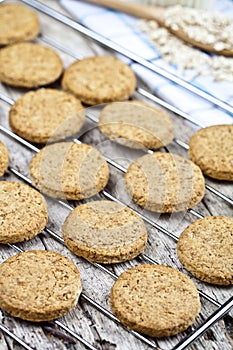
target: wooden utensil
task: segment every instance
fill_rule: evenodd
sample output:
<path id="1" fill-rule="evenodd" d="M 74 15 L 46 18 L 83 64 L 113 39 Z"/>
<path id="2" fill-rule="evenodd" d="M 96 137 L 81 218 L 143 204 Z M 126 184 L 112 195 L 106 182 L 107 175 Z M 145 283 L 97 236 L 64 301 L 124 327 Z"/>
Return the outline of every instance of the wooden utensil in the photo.
<path id="1" fill-rule="evenodd" d="M 149 5 L 135 3 L 118 0 L 87 0 L 87 2 L 106 7 L 126 13 L 137 17 L 151 20 L 155 20 L 160 25 L 167 28 L 169 31 L 179 38 L 188 43 L 203 50 L 221 55 L 228 56 L 233 56 L 233 47 L 230 49 L 216 50 L 212 44 L 203 43 L 194 39 L 189 37 L 189 36 L 185 31 L 180 28 L 176 30 L 172 29 L 171 27 L 166 25 L 164 13 L 165 15 L 166 8 L 153 6 Z"/>

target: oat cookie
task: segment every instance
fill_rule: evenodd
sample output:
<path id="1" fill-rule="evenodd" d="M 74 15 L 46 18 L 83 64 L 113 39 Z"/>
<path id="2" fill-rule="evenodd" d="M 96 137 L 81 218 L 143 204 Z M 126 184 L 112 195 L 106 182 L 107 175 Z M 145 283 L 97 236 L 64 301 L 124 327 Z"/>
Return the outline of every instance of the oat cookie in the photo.
<path id="1" fill-rule="evenodd" d="M 131 148 L 142 149 L 154 149 L 162 147 L 166 145 L 172 141 L 174 132 L 174 129 L 172 121 L 166 113 L 160 110 L 143 103 L 127 102 L 115 102 L 106 106 L 101 112 L 99 122 L 99 127 L 102 133 L 110 139 L 110 140 Z"/>
<path id="2" fill-rule="evenodd" d="M 34 156 L 30 163 L 30 172 L 33 184 L 40 190 L 51 197 L 58 198 L 64 198 L 74 200 L 78 200 L 90 197 L 101 191 L 107 183 L 109 174 L 108 165 L 98 150 L 86 144 L 78 144 L 74 142 L 63 142 L 51 144 L 45 147 L 38 153 Z"/>
<path id="3" fill-rule="evenodd" d="M 233 125 L 216 125 L 204 128 L 203 128 L 196 132 L 191 138 L 189 144 L 189 155 L 192 161 L 200 167 L 204 174 L 216 179 L 223 180 L 233 181 Z"/>
<path id="4" fill-rule="evenodd" d="M 6 45 L 14 43 L 21 41 L 25 41 L 33 39 L 39 34 L 40 27 L 38 18 L 36 14 L 28 8 L 28 7 L 13 3 L 6 4 L 0 4 L 0 19 L 1 17 L 0 25 L 0 45 Z"/>
<path id="5" fill-rule="evenodd" d="M 200 302 L 198 292 L 193 282 L 184 274 L 173 268 L 167 266 L 143 264 L 132 268 L 122 273 L 113 286 L 110 295 L 110 304 L 113 311 L 116 316 L 122 324 L 129 328 L 153 337 L 161 337 L 174 335 L 187 329 L 195 320 L 200 311 Z"/>
<path id="6" fill-rule="evenodd" d="M 45 227 L 48 220 L 47 203 L 41 194 L 34 189 L 22 183 L 1 181 L 0 186 L 0 243 L 6 244 L 20 242 L 31 239 L 41 232 Z"/>
<path id="7" fill-rule="evenodd" d="M 0 49 L 0 81 L 16 87 L 32 88 L 50 84 L 59 78 L 63 70 L 62 61 L 55 51 L 49 48 L 33 43 L 19 43 Z"/>
<path id="8" fill-rule="evenodd" d="M 35 322 L 48 321 L 61 317 L 75 307 L 82 289 L 80 273 L 71 260 L 53 251 L 39 250 L 32 250 L 15 255 L 8 259 L 0 265 L 0 307 L 12 316 Z"/>
<path id="9" fill-rule="evenodd" d="M 65 243 L 70 250 L 76 255 L 81 256 L 88 260 L 101 263 L 116 263 L 132 259 L 141 253 L 145 247 L 147 240 L 147 232 L 146 227 L 142 219 L 130 209 L 123 205 L 106 200 L 94 201 L 80 205 L 73 210 L 68 216 L 63 225 L 62 232 Z"/>
<path id="10" fill-rule="evenodd" d="M 233 218 L 218 216 L 211 216 L 198 220 L 197 220 L 187 227 L 181 235 L 178 242 L 177 249 L 179 259 L 186 269 L 197 278 L 206 282 L 219 285 L 227 285 L 233 283 Z"/>
<path id="11" fill-rule="evenodd" d="M 5 145 L 0 141 L 0 176 L 3 176 L 8 167 L 9 159 L 8 151 Z"/>
<path id="12" fill-rule="evenodd" d="M 146 209 L 157 212 L 167 213 L 183 211 L 193 207 L 200 202 L 204 195 L 205 189 L 205 184 L 203 176 L 198 166 L 186 159 L 175 154 L 169 153 L 153 152 L 155 153 L 145 155 L 139 158 L 130 165 L 125 176 L 125 188 L 130 197 L 139 205 Z"/>
<path id="13" fill-rule="evenodd" d="M 87 104 L 92 105 L 114 101 L 118 101 L 128 99 L 132 94 L 136 85 L 136 79 L 134 74 L 130 67 L 115 57 L 109 56 L 100 56 L 96 57 L 91 57 L 75 62 L 68 67 L 65 72 L 62 81 L 62 85 L 64 89 L 72 93 L 83 102 Z"/>
<path id="14" fill-rule="evenodd" d="M 70 94 L 65 92 L 53 89 L 40 89 L 36 91 L 30 91 L 19 98 L 10 109 L 9 118 L 11 129 L 17 134 L 23 138 L 31 142 L 41 143 L 45 143 L 50 141 L 54 141 L 68 137 L 78 132 L 81 128 L 83 124 L 85 116 L 85 112 L 80 101 Z"/>

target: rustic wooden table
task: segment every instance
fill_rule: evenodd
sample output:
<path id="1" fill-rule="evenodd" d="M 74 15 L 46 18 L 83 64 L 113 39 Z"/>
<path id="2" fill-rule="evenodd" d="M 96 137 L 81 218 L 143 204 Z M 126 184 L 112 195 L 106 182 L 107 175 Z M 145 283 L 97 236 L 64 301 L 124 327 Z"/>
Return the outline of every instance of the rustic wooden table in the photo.
<path id="1" fill-rule="evenodd" d="M 16 246 L 23 250 L 36 249 L 52 249 L 72 259 L 80 269 L 83 281 L 83 293 L 76 308 L 56 323 L 52 322 L 40 324 L 35 324 L 12 318 L 7 313 L 0 312 L 0 322 L 32 348 L 40 350 L 48 349 L 87 349 L 83 344 L 64 329 L 60 322 L 79 335 L 97 349 L 108 350 L 147 350 L 157 347 L 166 350 L 173 348 L 177 343 L 203 323 L 203 321 L 217 309 L 216 305 L 204 296 L 208 296 L 217 302 L 222 304 L 232 296 L 232 287 L 220 287 L 208 285 L 194 279 L 199 290 L 205 295 L 201 297 L 202 310 L 194 325 L 185 332 L 177 336 L 159 340 L 146 338 L 141 340 L 105 315 L 94 306 L 93 301 L 110 312 L 109 301 L 109 292 L 114 280 L 111 275 L 86 261 L 73 255 L 60 243 L 52 237 L 48 231 L 29 241 Z M 70 28 L 43 14 L 38 12 L 41 24 L 41 30 L 42 36 L 36 40 L 43 45 L 48 45 L 44 40 L 44 34 L 56 41 L 71 51 L 79 58 L 101 54 L 107 51 Z M 101 135 L 96 125 L 87 118 L 84 127 L 78 136 L 81 141 L 91 144 L 96 147 L 107 157 L 126 168 L 132 160 L 141 155 L 142 151 L 133 151 L 111 143 Z M 166 264 L 177 268 L 186 273 L 179 262 L 176 253 L 176 243 L 173 239 L 151 224 L 147 224 L 149 235 L 149 239 L 145 254 L 160 264 Z M 214 350 L 218 349 L 229 350 L 233 348 L 233 325 L 231 315 L 229 314 L 214 325 L 188 348 L 194 350 Z M 28 177 L 28 164 L 34 153 L 31 149 L 21 144 L 1 130 L 0 138 L 8 147 L 11 159 L 9 171 L 4 176 L 3 180 L 24 181 L 12 173 L 15 169 Z M 186 226 L 198 218 L 191 212 L 169 215 L 161 215 L 139 210 L 146 216 L 169 231 L 178 236 Z M 232 216 L 232 207 L 224 201 L 207 190 L 204 200 L 194 210 L 203 215 L 221 215 Z M 105 192 L 100 194 L 94 198 L 105 198 L 108 193 L 118 198 L 129 205 L 134 206 L 124 192 L 123 183 L 123 172 L 110 165 L 111 176 Z M 61 236 L 61 226 L 70 211 L 54 200 L 47 198 L 50 219 L 47 228 Z M 194 126 L 180 117 L 169 112 L 170 116 L 174 120 L 176 137 L 187 143 L 194 130 Z M 0 350 L 11 349 L 20 349 L 24 348 L 3 331 L 0 335 Z M 124 270 L 138 263 L 146 261 L 139 257 L 127 263 L 108 266 L 108 271 L 118 275 Z M 8 115 L 10 104 L 0 100 L 0 124 L 9 130 Z M 1 84 L 1 92 L 12 100 L 16 99 L 26 91 Z M 208 180 L 208 183 L 226 195 L 232 198 L 233 188 L 231 184 Z M 16 253 L 15 247 L 1 245 L 1 261 Z M 57 50 L 64 63 L 64 68 L 76 59 L 61 50 Z M 187 156 L 186 151 L 173 142 L 167 149 L 180 155 Z M 65 14 L 57 1 L 42 0 L 45 4 Z M 91 107 L 86 111 L 98 117 L 99 108 Z M 136 92 L 134 98 L 153 104 Z M 73 202 L 69 204 L 73 207 L 78 204 Z M 144 87 L 139 80 L 138 85 Z M 146 344 L 145 339 L 152 343 Z"/>

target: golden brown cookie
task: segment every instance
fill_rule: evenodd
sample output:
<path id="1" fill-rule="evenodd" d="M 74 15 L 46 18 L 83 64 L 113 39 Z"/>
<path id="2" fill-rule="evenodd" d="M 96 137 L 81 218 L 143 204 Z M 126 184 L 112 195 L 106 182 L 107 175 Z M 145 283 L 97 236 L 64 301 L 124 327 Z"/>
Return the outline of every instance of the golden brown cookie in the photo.
<path id="1" fill-rule="evenodd" d="M 223 180 L 233 181 L 233 125 L 216 125 L 204 128 L 203 128 L 196 132 L 191 138 L 189 144 L 189 155 L 192 161 L 200 167 L 204 174 L 216 179 Z"/>
<path id="2" fill-rule="evenodd" d="M 74 142 L 62 142 L 49 145 L 45 147 L 38 153 L 34 156 L 30 163 L 30 172 L 33 183 L 37 188 L 46 194 L 55 198 L 63 198 L 75 200 L 91 197 L 101 191 L 107 183 L 109 174 L 108 165 L 98 150 L 86 144 L 78 144 Z"/>
<path id="3" fill-rule="evenodd" d="M 16 87 L 23 87 L 28 88 L 37 87 L 49 84 L 57 80 L 60 76 L 63 70 L 62 61 L 55 51 L 49 48 L 33 43 L 18 43 L 7 47 L 0 49 L 0 81 Z"/>
<path id="4" fill-rule="evenodd" d="M 125 176 L 125 188 L 130 197 L 139 205 L 146 209 L 157 212 L 167 213 L 183 211 L 193 207 L 201 201 L 204 195 L 205 189 L 205 184 L 203 176 L 198 166 L 197 166 L 189 160 L 172 153 L 167 153 L 155 152 L 155 153 L 145 155 L 139 158 L 130 165 Z"/>
<path id="5" fill-rule="evenodd" d="M 8 259 L 0 265 L 0 307 L 11 315 L 26 320 L 35 322 L 48 321 L 61 317 L 75 307 L 82 289 L 80 273 L 71 260 L 53 251 L 39 250 L 32 250 L 15 255 Z"/>
<path id="6" fill-rule="evenodd" d="M 0 186 L 0 243 L 5 243 L 3 244 L 20 242 L 31 239 L 41 232 L 45 227 L 48 220 L 47 203 L 41 194 L 34 189 L 22 183 L 1 181 Z"/>
<path id="7" fill-rule="evenodd" d="M 84 103 L 92 105 L 114 101 L 118 101 L 128 99 L 132 94 L 136 85 L 136 79 L 134 74 L 130 67 L 115 57 L 109 56 L 100 56 L 96 57 L 91 57 L 75 62 L 68 67 L 63 75 L 62 84 L 63 88 L 73 94 Z"/>
<path id="8" fill-rule="evenodd" d="M 174 335 L 187 329 L 195 320 L 200 311 L 200 302 L 198 292 L 193 282 L 184 274 L 168 266 L 143 264 L 132 268 L 122 273 L 113 286 L 111 290 L 110 299 L 110 304 L 113 311 L 116 316 L 122 324 L 129 328 L 153 337 L 161 337 Z"/>
<path id="9" fill-rule="evenodd" d="M 0 141 L 0 176 L 3 176 L 8 167 L 9 161 L 9 156 L 8 151 L 5 145 Z"/>
<path id="10" fill-rule="evenodd" d="M 172 121 L 166 113 L 161 110 L 152 107 L 142 103 L 128 102 L 115 102 L 108 105 L 101 111 L 98 125 L 102 133 L 110 139 L 110 140 L 131 148 L 142 149 L 154 149 L 162 147 L 166 145 L 172 141 L 174 132 L 174 129 Z"/>
<path id="11" fill-rule="evenodd" d="M 196 221 L 187 227 L 181 235 L 178 242 L 177 249 L 179 259 L 186 269 L 197 278 L 206 282 L 219 285 L 227 285 L 233 283 L 233 218 L 218 216 L 210 216 Z"/>
<path id="12" fill-rule="evenodd" d="M 33 39 L 39 34 L 40 27 L 38 18 L 36 14 L 27 7 L 19 4 L 13 3 L 6 4 L 1 4 L 0 7 L 0 45 L 6 45 L 14 43 L 21 41 L 25 41 Z"/>
<path id="13" fill-rule="evenodd" d="M 10 126 L 14 132 L 23 138 L 31 142 L 44 143 L 66 138 L 78 132 L 81 128 L 83 124 L 85 116 L 85 112 L 80 101 L 79 101 L 72 95 L 65 92 L 53 89 L 40 89 L 36 91 L 30 91 L 19 98 L 10 109 L 9 118 Z"/>
<path id="14" fill-rule="evenodd" d="M 123 205 L 106 200 L 94 201 L 80 205 L 71 212 L 66 219 L 63 225 L 62 232 L 65 243 L 70 250 L 76 255 L 81 256 L 88 260 L 101 263 L 117 263 L 132 259 L 142 252 L 147 242 L 147 232 L 146 227 L 143 221 L 135 212 Z"/>

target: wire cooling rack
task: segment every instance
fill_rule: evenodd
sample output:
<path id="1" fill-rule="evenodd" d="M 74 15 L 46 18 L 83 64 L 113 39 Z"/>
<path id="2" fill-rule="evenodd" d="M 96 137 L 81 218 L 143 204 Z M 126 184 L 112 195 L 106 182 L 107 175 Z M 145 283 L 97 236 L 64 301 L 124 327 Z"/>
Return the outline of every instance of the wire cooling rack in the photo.
<path id="1" fill-rule="evenodd" d="M 206 215 L 215 214 L 205 209 L 211 201 L 216 205 L 210 207 L 213 212 L 215 207 L 217 212 L 222 215 L 231 213 L 233 201 L 231 197 L 232 185 L 206 179 L 206 196 L 201 205 L 189 210 L 185 213 L 160 216 L 156 214 L 141 210 L 128 199 L 123 191 L 122 180 L 128 164 L 135 158 L 140 156 L 140 152 L 126 151 L 120 146 L 113 145 L 101 136 L 97 128 L 98 116 L 101 106 L 87 108 L 86 113 L 87 120 L 85 129 L 72 140 L 79 143 L 85 142 L 93 145 L 102 150 L 110 167 L 110 181 L 106 188 L 100 193 L 99 198 L 103 198 L 127 205 L 137 212 L 148 226 L 150 246 L 160 245 L 159 240 L 164 240 L 165 246 L 170 245 L 165 252 L 158 251 L 158 259 L 154 259 L 154 250 L 149 248 L 132 262 L 111 266 L 88 262 L 73 256 L 64 246 L 64 242 L 59 231 L 61 221 L 78 203 L 46 198 L 51 207 L 55 206 L 57 217 L 53 209 L 50 214 L 50 221 L 43 233 L 44 248 L 50 247 L 46 240 L 57 242 L 56 249 L 74 260 L 78 267 L 87 271 L 91 268 L 92 273 L 99 275 L 104 279 L 109 278 L 107 285 L 111 285 L 122 271 L 133 265 L 144 262 L 152 264 L 165 263 L 183 269 L 175 259 L 174 251 L 179 233 L 189 223 Z M 106 301 L 109 290 L 101 284 L 98 290 L 104 297 L 96 298 L 93 292 L 94 284 L 86 284 L 80 298 L 80 304 L 87 313 L 81 316 L 88 318 L 89 307 L 101 315 L 98 321 L 102 326 L 114 334 L 113 338 L 117 345 L 117 339 L 121 339 L 121 350 L 130 349 L 168 349 L 179 350 L 187 348 L 205 332 L 212 328 L 217 321 L 230 311 L 233 306 L 232 288 L 210 286 L 195 280 L 202 302 L 202 312 L 193 326 L 183 333 L 171 338 L 159 340 L 150 338 L 122 326 L 110 310 Z M 191 124 L 195 127 L 201 127 L 187 114 L 155 96 L 142 87 L 138 86 L 134 94 L 134 98 L 145 100 L 160 106 L 169 112 L 174 121 L 176 129 L 176 137 L 173 142 L 165 151 L 178 151 L 182 156 L 186 154 L 188 147 L 187 141 L 194 130 Z M 38 147 L 26 141 L 13 133 L 7 124 L 1 121 L 0 128 L 1 134 L 11 153 L 11 147 L 19 149 L 9 167 L 7 175 L 12 181 L 12 177 L 31 185 L 26 168 L 22 163 L 39 151 Z M 77 329 L 72 322 L 71 317 L 67 316 L 42 327 L 42 329 L 49 329 L 51 333 L 71 342 L 74 349 L 87 348 L 92 350 L 105 349 L 113 349 L 112 345 L 102 338 L 98 342 L 94 341 L 90 335 L 82 329 Z M 116 46 L 65 16 L 34 0 L 21 0 L 23 2 L 53 19 L 105 46 L 123 54 L 155 71 L 156 67 L 148 67 L 148 63 L 137 57 L 133 57 L 127 52 L 122 52 L 121 48 Z M 8 348 L 13 348 L 19 345 L 26 349 L 34 349 L 37 344 L 33 344 L 21 335 L 28 326 L 31 332 L 37 331 L 37 326 L 18 320 L 14 320 L 21 331 L 19 336 L 2 322 L 0 324 L 0 329 L 17 343 Z M 83 58 L 74 50 L 67 48 L 65 44 L 53 39 L 46 31 L 46 36 L 42 33 L 37 41 L 41 42 L 70 57 L 71 60 Z M 28 243 L 12 244 L 2 248 L 3 256 L 30 249 L 37 249 L 39 239 L 35 238 Z M 5 115 L 14 101 L 10 96 L 12 89 L 5 89 L 0 94 Z M 214 103 L 228 112 L 233 108 L 211 95 L 205 96 L 199 91 L 194 90 L 193 92 Z M 39 349 L 57 349 L 52 340 L 49 344 L 43 343 Z M 179 81 L 175 81 L 182 86 L 192 90 L 190 84 Z M 170 80 L 169 73 L 159 72 Z M 154 230 L 158 234 L 158 238 L 153 240 Z M 17 90 L 16 95 L 23 92 Z M 63 335 L 56 329 L 61 329 Z M 74 344 L 70 339 L 75 339 Z M 65 344 L 64 349 L 69 347 Z"/>

